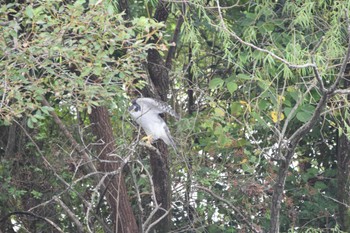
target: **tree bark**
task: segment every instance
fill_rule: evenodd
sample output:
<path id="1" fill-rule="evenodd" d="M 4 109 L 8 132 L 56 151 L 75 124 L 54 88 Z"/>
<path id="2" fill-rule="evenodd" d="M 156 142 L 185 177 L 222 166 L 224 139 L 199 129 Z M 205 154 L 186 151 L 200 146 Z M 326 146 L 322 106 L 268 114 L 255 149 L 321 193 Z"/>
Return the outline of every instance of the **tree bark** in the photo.
<path id="1" fill-rule="evenodd" d="M 281 205 L 283 198 L 283 193 L 288 172 L 288 170 L 294 150 L 291 153 L 291 154 L 287 155 L 289 159 L 285 161 L 281 161 L 278 173 L 277 180 L 274 186 L 274 190 L 272 198 L 271 214 L 270 227 L 270 233 L 277 233 L 279 232 L 280 222 L 280 213 Z"/>
<path id="2" fill-rule="evenodd" d="M 94 107 L 89 117 L 92 124 L 92 129 L 94 134 L 97 138 L 97 140 L 103 142 L 97 146 L 97 154 L 101 160 L 106 162 L 100 162 L 99 169 L 107 173 L 118 171 L 117 175 L 111 175 L 104 183 L 107 190 L 107 200 L 113 212 L 113 221 L 115 225 L 114 232 L 123 233 L 133 233 L 138 232 L 138 228 L 135 217 L 133 213 L 131 205 L 128 199 L 127 190 L 122 171 L 122 162 L 117 160 L 112 154 L 115 152 L 115 142 L 108 112 L 107 107 Z"/>
<path id="3" fill-rule="evenodd" d="M 318 103 L 313 115 L 308 122 L 305 123 L 292 134 L 287 141 L 288 145 L 280 145 L 279 151 L 278 155 L 283 153 L 283 158 L 279 158 L 279 156 L 275 159 L 279 159 L 279 168 L 278 173 L 277 180 L 274 186 L 271 207 L 270 229 L 269 233 L 279 233 L 280 223 L 280 215 L 281 205 L 283 197 L 283 193 L 285 186 L 285 182 L 288 174 L 288 170 L 290 165 L 296 148 L 299 142 L 314 126 L 317 123 L 322 111 L 326 104 L 329 97 L 329 93 L 324 93 Z"/>
<path id="4" fill-rule="evenodd" d="M 348 204 L 349 206 L 349 188 L 348 186 L 350 169 L 349 168 L 350 162 L 349 164 L 350 156 L 350 143 L 346 135 L 344 133 L 338 138 L 337 153 L 337 185 L 338 189 L 337 190 L 338 208 L 339 213 L 338 216 L 338 222 L 342 231 L 346 232 L 350 232 L 350 218 Z"/>
<path id="5" fill-rule="evenodd" d="M 161 205 L 162 208 L 169 210 L 171 205 L 171 187 L 168 158 L 169 154 L 167 147 L 162 141 L 157 141 L 157 147 L 161 154 L 161 159 L 155 151 L 150 151 L 150 161 L 152 173 L 152 177 L 155 188 L 157 202 Z M 169 76 L 169 70 L 171 67 L 173 57 L 175 53 L 176 48 L 175 46 L 170 49 L 165 63 L 164 60 L 158 51 L 154 49 L 150 49 L 148 52 L 147 61 L 147 67 L 149 75 L 155 89 L 155 96 L 159 96 L 161 100 L 166 101 L 170 83 Z M 158 5 L 154 14 L 154 18 L 159 22 L 164 22 L 167 20 L 169 13 L 169 2 L 161 0 L 159 0 Z M 170 230 L 171 214 L 169 214 L 159 222 L 155 227 L 155 232 L 167 232 Z M 183 20 L 182 16 L 179 17 L 173 37 L 173 42 L 177 42 Z M 159 219 L 164 213 L 164 211 L 160 210 L 154 215 L 154 220 Z M 142 91 L 145 96 L 149 96 L 146 89 Z M 158 40 L 158 38 L 154 38 L 149 42 L 154 42 Z"/>
<path id="6" fill-rule="evenodd" d="M 339 202 L 338 207 L 339 214 L 338 221 L 341 230 L 345 232 L 350 232 L 350 215 L 349 211 L 350 211 L 349 207 L 350 201 L 349 197 L 350 191 L 349 185 L 350 167 L 350 142 L 347 136 L 350 132 L 348 132 L 343 121 L 340 125 L 344 132 L 337 139 L 337 185 L 338 189 L 337 198 Z M 344 78 L 343 83 L 343 89 L 346 89 L 350 87 L 350 80 Z M 345 117 L 348 109 L 341 110 L 344 117 L 344 121 L 349 125 L 350 121 Z M 345 73 L 350 74 L 350 67 L 348 64 L 346 67 Z M 350 95 L 347 98 L 348 102 L 350 99 Z"/>
<path id="7" fill-rule="evenodd" d="M 163 141 L 157 141 L 157 147 L 161 155 L 161 159 L 155 151 L 149 150 L 150 157 L 150 161 L 152 173 L 152 178 L 155 190 L 156 198 L 158 203 L 163 209 L 169 210 L 171 202 L 171 190 L 169 168 L 168 158 L 169 154 L 167 147 Z M 166 97 L 168 92 L 169 86 L 169 81 L 168 72 L 164 65 L 164 62 L 157 50 L 150 50 L 148 53 L 148 68 L 150 76 L 156 90 L 156 94 L 160 96 L 163 101 L 166 101 Z M 169 214 L 158 223 L 155 227 L 156 232 L 168 232 L 170 228 L 171 215 Z M 155 213 L 154 220 L 159 219 L 164 213 L 164 211 L 160 210 Z"/>

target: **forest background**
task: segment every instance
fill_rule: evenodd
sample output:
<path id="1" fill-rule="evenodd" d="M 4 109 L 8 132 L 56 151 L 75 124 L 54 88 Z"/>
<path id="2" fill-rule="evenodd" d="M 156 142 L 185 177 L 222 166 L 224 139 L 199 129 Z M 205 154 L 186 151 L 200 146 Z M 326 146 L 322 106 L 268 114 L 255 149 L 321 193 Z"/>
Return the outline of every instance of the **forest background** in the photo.
<path id="1" fill-rule="evenodd" d="M 349 184 L 350 160 L 349 83 L 350 65 L 350 1 L 320 0 L 205 0 L 70 0 L 56 1 L 5 0 L 0 10 L 0 232 L 249 232 L 350 232 L 350 206 Z M 126 112 L 131 100 L 141 96 L 164 100 L 182 116 L 178 122 L 164 115 L 178 146 L 178 151 L 171 150 L 161 140 L 150 146 L 140 141 L 144 134 Z"/>

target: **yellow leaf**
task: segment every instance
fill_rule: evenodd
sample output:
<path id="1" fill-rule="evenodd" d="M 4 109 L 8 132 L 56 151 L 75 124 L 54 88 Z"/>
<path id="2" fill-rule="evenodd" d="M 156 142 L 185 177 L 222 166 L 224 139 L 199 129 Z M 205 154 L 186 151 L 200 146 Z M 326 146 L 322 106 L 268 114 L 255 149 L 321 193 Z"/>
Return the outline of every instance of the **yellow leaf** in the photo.
<path id="1" fill-rule="evenodd" d="M 216 116 L 224 117 L 225 115 L 224 109 L 223 111 L 221 108 L 215 108 L 214 112 L 215 110 L 215 113 Z"/>
<path id="2" fill-rule="evenodd" d="M 245 158 L 239 163 L 241 164 L 245 164 L 248 160 L 249 159 Z"/>
<path id="3" fill-rule="evenodd" d="M 280 112 L 275 111 L 271 111 L 270 114 L 273 122 L 276 123 L 283 120 L 284 118 L 284 114 Z"/>
<path id="4" fill-rule="evenodd" d="M 241 103 L 239 104 L 246 105 L 249 112 L 251 112 L 251 108 L 250 104 L 249 104 L 245 101 L 242 100 L 238 102 Z"/>
<path id="5" fill-rule="evenodd" d="M 281 95 L 278 95 L 277 99 L 277 103 L 280 105 L 281 104 L 285 101 L 285 97 Z"/>

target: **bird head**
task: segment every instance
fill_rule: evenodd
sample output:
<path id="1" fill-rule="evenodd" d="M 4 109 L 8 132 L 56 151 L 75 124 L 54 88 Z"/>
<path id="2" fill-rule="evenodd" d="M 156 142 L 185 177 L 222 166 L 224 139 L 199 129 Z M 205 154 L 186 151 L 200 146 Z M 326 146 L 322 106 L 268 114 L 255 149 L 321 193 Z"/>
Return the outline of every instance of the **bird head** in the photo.
<path id="1" fill-rule="evenodd" d="M 132 116 L 136 116 L 140 115 L 141 111 L 141 106 L 136 102 L 138 101 L 134 100 L 133 99 L 132 104 L 128 109 L 128 110 L 131 115 Z"/>

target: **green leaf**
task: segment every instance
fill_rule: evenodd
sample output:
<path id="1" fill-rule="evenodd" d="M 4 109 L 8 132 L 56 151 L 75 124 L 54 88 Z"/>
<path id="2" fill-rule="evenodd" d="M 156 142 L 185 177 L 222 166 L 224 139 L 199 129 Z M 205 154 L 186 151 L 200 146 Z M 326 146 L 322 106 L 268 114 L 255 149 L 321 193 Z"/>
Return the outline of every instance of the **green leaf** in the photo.
<path id="1" fill-rule="evenodd" d="M 227 83 L 227 86 L 228 90 L 230 93 L 231 94 L 237 90 L 238 89 L 238 85 L 234 82 L 231 82 Z"/>
<path id="2" fill-rule="evenodd" d="M 215 128 L 214 132 L 215 133 L 213 134 L 218 136 L 224 133 L 223 131 L 223 127 L 221 125 L 217 125 Z"/>
<path id="3" fill-rule="evenodd" d="M 258 113 L 254 112 L 251 113 L 252 116 L 259 124 L 260 125 L 264 128 L 268 127 L 267 126 L 267 124 Z"/>
<path id="4" fill-rule="evenodd" d="M 50 115 L 50 113 L 48 112 L 53 111 L 55 110 L 51 107 L 47 106 L 43 106 L 41 109 L 43 113 L 47 114 L 45 115 Z"/>
<path id="5" fill-rule="evenodd" d="M 224 80 L 220 78 L 213 78 L 209 83 L 209 87 L 210 89 L 214 89 L 218 88 L 222 86 L 224 82 Z"/>
<path id="6" fill-rule="evenodd" d="M 271 107 L 271 103 L 268 101 L 263 99 L 259 101 L 258 105 L 260 110 L 264 110 L 268 108 L 270 105 Z"/>
<path id="7" fill-rule="evenodd" d="M 296 116 L 298 120 L 304 123 L 308 121 L 312 116 L 313 115 L 307 112 L 301 111 L 302 112 L 298 112 Z"/>
<path id="8" fill-rule="evenodd" d="M 225 115 L 225 111 L 223 109 L 219 108 L 215 108 L 214 110 L 215 114 L 215 116 L 224 117 Z"/>
<path id="9" fill-rule="evenodd" d="M 41 198 L 43 194 L 42 193 L 35 190 L 32 190 L 31 193 L 34 197 L 36 199 L 41 199 Z"/>
<path id="10" fill-rule="evenodd" d="M 251 80 L 251 79 L 250 75 L 245 74 L 241 73 L 237 75 L 238 80 L 239 79 L 246 80 Z"/>
<path id="11" fill-rule="evenodd" d="M 238 102 L 235 102 L 231 103 L 230 107 L 231 115 L 232 115 L 236 116 L 241 115 L 242 111 L 242 104 Z"/>
<path id="12" fill-rule="evenodd" d="M 254 172 L 254 171 L 253 167 L 252 167 L 248 165 L 246 164 L 248 163 L 244 163 L 243 165 L 242 163 L 242 170 L 245 172 L 250 173 L 250 174 Z"/>
<path id="13" fill-rule="evenodd" d="M 30 5 L 26 7 L 25 13 L 29 18 L 33 18 L 34 14 L 34 13 L 33 9 L 31 5 Z"/>
<path id="14" fill-rule="evenodd" d="M 34 128 L 34 127 L 33 123 L 32 118 L 28 118 L 27 122 L 27 126 L 30 128 Z"/>
<path id="15" fill-rule="evenodd" d="M 107 9 L 108 14 L 111 15 L 115 14 L 115 9 L 112 3 L 109 3 Z"/>
<path id="16" fill-rule="evenodd" d="M 322 190 L 327 188 L 328 187 L 324 182 L 318 181 L 316 182 L 314 187 L 317 189 Z"/>

